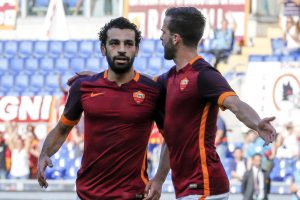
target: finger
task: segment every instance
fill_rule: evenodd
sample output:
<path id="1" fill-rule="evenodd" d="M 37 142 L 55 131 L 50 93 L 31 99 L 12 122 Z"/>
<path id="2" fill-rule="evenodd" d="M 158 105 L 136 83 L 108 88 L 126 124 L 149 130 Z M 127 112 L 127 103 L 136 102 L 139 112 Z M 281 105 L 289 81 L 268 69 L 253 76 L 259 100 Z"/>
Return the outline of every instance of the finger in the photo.
<path id="1" fill-rule="evenodd" d="M 263 119 L 262 121 L 266 122 L 270 122 L 274 120 L 275 120 L 276 117 L 274 116 L 272 117 L 268 117 Z"/>
<path id="2" fill-rule="evenodd" d="M 150 191 L 144 200 L 148 200 L 153 199 L 154 195 L 154 193 L 151 189 Z"/>
<path id="3" fill-rule="evenodd" d="M 151 185 L 151 181 L 149 181 L 146 185 L 144 191 L 144 196 L 147 197 L 148 196 Z"/>

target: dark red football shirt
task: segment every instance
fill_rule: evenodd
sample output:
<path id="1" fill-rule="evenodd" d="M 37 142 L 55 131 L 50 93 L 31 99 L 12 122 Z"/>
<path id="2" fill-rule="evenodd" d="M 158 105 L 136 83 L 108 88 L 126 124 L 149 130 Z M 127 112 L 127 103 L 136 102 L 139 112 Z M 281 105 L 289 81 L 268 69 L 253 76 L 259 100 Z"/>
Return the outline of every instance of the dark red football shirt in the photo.
<path id="1" fill-rule="evenodd" d="M 84 200 L 113 199 L 132 199 L 139 195 L 143 194 L 145 186 L 148 180 L 146 170 L 147 166 L 146 149 L 154 119 L 161 129 L 163 123 L 158 110 L 164 101 L 161 97 L 161 85 L 146 77 L 137 73 L 132 81 L 119 86 L 115 83 L 107 80 L 107 71 L 93 76 L 78 79 L 71 87 L 64 112 L 61 118 L 62 122 L 67 125 L 76 125 L 83 111 L 84 113 L 84 125 L 85 129 L 84 142 L 84 151 L 80 170 L 78 171 L 76 183 L 77 192 L 79 197 Z"/>
<path id="2" fill-rule="evenodd" d="M 194 59 L 182 69 L 177 72 L 175 66 L 168 72 L 159 77 L 158 81 L 165 85 L 166 91 L 164 134 L 165 140 L 169 149 L 172 178 L 176 193 L 177 198 L 196 194 L 200 194 L 205 196 L 225 193 L 229 191 L 229 182 L 219 157 L 216 152 L 215 147 L 216 123 L 219 107 L 223 108 L 222 104 L 226 96 L 235 95 L 235 93 L 220 73 L 202 58 L 199 56 Z"/>

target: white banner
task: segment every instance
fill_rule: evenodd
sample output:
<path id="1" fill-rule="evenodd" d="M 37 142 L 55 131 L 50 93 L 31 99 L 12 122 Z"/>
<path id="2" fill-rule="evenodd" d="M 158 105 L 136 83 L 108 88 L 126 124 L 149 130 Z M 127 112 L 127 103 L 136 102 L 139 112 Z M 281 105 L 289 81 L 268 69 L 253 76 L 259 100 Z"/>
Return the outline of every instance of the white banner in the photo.
<path id="1" fill-rule="evenodd" d="M 248 68 L 242 90 L 241 98 L 255 109 L 262 117 L 267 116 L 276 116 L 279 123 L 285 123 L 289 121 L 293 121 L 300 125 L 300 63 L 298 62 L 249 62 Z"/>
<path id="2" fill-rule="evenodd" d="M 8 121 L 25 122 L 49 122 L 53 116 L 55 98 L 51 96 L 36 96 L 32 97 L 24 96 L 20 97 L 12 96 L 5 96 L 0 98 L 0 122 Z"/>

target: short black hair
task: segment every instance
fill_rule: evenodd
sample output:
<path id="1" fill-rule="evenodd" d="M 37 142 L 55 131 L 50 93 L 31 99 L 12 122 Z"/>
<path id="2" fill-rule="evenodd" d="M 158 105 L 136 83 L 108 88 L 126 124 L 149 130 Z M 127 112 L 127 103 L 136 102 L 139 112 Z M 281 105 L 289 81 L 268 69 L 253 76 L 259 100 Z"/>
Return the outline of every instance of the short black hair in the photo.
<path id="1" fill-rule="evenodd" d="M 188 46 L 197 46 L 199 42 L 203 35 L 206 21 L 205 17 L 203 15 L 197 8 L 193 7 L 174 7 L 167 9 L 166 14 L 166 16 L 172 17 L 169 23 L 168 28 L 171 33 L 176 33 L 180 35 L 183 39 L 183 43 Z"/>
<path id="2" fill-rule="evenodd" d="M 130 22 L 129 20 L 123 17 L 120 17 L 113 19 L 109 22 L 105 24 L 105 26 L 101 28 L 100 32 L 98 33 L 99 37 L 99 41 L 101 42 L 101 45 L 105 45 L 105 44 L 107 40 L 107 31 L 112 28 L 127 29 L 133 30 L 135 33 L 135 46 L 137 46 L 138 47 L 140 43 L 142 37 L 141 36 L 141 32 L 140 32 L 135 24 Z"/>

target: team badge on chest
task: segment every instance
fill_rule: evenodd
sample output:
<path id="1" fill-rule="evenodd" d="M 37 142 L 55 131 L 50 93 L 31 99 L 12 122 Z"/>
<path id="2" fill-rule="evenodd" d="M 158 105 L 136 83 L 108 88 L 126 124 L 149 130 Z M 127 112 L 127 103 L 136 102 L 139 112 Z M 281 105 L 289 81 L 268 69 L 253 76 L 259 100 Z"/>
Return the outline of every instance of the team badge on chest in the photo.
<path id="1" fill-rule="evenodd" d="M 136 103 L 139 104 L 143 102 L 145 98 L 145 94 L 140 91 L 135 92 L 133 93 L 133 97 Z"/>
<path id="2" fill-rule="evenodd" d="M 180 90 L 183 91 L 187 86 L 189 82 L 189 79 L 185 77 L 185 78 L 180 81 Z"/>

